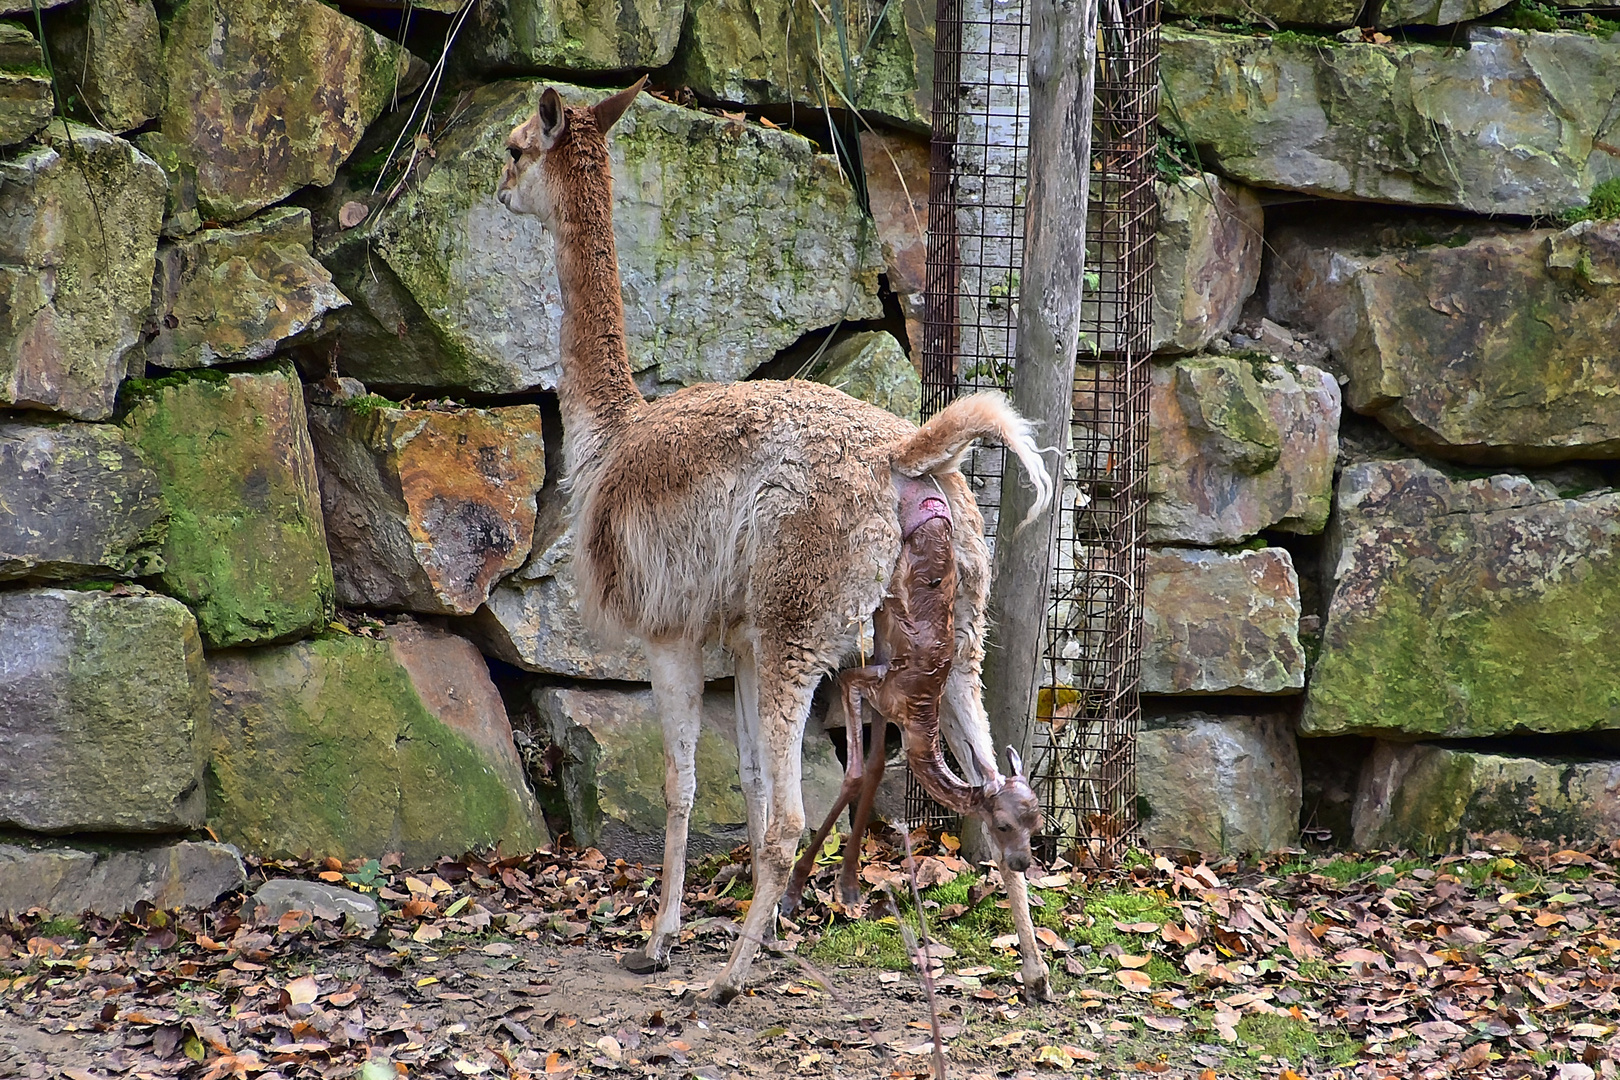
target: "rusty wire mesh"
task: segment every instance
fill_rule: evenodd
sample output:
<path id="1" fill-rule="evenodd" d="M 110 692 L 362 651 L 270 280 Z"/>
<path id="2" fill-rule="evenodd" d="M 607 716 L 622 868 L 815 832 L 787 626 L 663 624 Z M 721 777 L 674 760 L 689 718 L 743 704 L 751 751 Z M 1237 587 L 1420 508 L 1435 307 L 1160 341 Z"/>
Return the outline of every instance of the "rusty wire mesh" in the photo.
<path id="1" fill-rule="evenodd" d="M 1045 803 L 1048 856 L 1111 858 L 1133 839 L 1136 827 L 1134 757 L 1141 634 L 1140 547 L 1146 476 L 1147 419 L 1156 207 L 1153 185 L 1158 87 L 1158 0 L 1101 0 L 1087 251 L 1087 290 L 1074 388 L 1070 451 L 1067 455 L 1036 711 L 1031 775 Z M 923 412 L 931 415 L 960 392 L 1010 386 L 1016 343 L 1018 279 L 1022 258 L 1028 108 L 1023 74 L 1029 26 L 1023 0 L 939 0 L 937 12 L 927 288 L 924 309 Z M 994 543 L 1004 462 L 1000 448 L 984 448 L 964 463 Z M 909 820 L 940 822 L 946 815 L 912 779 L 906 803 Z"/>

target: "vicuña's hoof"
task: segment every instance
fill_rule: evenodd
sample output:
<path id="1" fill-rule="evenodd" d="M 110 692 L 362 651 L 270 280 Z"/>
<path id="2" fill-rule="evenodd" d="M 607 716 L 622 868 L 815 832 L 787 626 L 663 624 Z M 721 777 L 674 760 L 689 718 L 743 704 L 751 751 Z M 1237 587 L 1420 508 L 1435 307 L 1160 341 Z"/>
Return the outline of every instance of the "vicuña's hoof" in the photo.
<path id="1" fill-rule="evenodd" d="M 622 960 L 622 966 L 627 970 L 635 974 L 646 975 L 665 970 L 669 967 L 667 959 L 660 959 L 647 953 L 644 949 L 638 949 L 625 954 Z"/>
<path id="2" fill-rule="evenodd" d="M 717 1005 L 727 1005 L 740 995 L 741 987 L 736 987 L 724 982 L 717 981 L 711 988 L 702 995 L 702 999 Z"/>
<path id="3" fill-rule="evenodd" d="M 1037 979 L 1023 983 L 1023 993 L 1026 1003 L 1033 1004 L 1043 1002 L 1053 1002 L 1058 1000 L 1051 988 L 1048 976 L 1044 973 Z"/>

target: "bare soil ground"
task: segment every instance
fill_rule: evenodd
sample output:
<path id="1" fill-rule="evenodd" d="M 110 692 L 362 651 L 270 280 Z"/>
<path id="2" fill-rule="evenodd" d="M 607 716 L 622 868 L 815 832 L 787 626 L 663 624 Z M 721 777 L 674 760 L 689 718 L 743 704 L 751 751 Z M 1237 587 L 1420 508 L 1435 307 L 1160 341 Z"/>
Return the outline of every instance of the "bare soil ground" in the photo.
<path id="1" fill-rule="evenodd" d="M 823 891 L 780 928 L 781 942 L 759 962 L 748 995 L 722 1008 L 694 996 L 722 965 L 748 888 L 736 862 L 705 865 L 687 896 L 690 924 L 670 970 L 648 977 L 629 974 L 618 959 L 642 940 L 656 902 L 656 877 L 589 851 L 461 860 L 410 871 L 377 863 L 261 864 L 254 876 L 317 876 L 379 897 L 385 916 L 375 933 L 295 913 L 275 920 L 237 895 L 208 912 L 138 911 L 120 920 L 48 918 L 43 912 L 0 927 L 0 1076 L 225 1078 L 454 1076 L 905 1077 L 931 1074 L 929 1005 L 897 932 L 897 918 L 912 921 L 905 874 L 891 850 L 869 843 L 873 904 L 842 912 Z M 1179 866 L 1162 859 L 1107 870 L 1057 866 L 1035 875 L 1041 925 L 1059 1001 L 1024 1003 L 998 891 L 946 846 L 915 861 L 935 942 L 930 960 L 949 1076 L 1157 1074 L 1175 1077 L 1530 1076 L 1579 1080 L 1616 1074 L 1620 927 L 1612 851 L 1485 851 L 1435 862 L 1380 854 L 1226 866 Z M 901 884 L 898 912 L 881 885 Z"/>

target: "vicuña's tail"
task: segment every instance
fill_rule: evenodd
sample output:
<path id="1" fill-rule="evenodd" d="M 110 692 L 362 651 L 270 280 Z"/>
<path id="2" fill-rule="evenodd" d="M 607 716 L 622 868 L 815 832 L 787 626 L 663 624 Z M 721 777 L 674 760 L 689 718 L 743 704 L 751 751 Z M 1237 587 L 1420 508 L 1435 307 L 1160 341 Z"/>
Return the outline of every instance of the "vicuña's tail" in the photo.
<path id="1" fill-rule="evenodd" d="M 1035 501 L 1021 526 L 1039 515 L 1052 500 L 1053 484 L 1033 437 L 1031 423 L 1018 415 L 1001 393 L 985 392 L 957 399 L 932 417 L 914 433 L 895 444 L 892 462 L 895 470 L 907 476 L 918 477 L 943 469 L 955 468 L 975 439 L 988 438 L 1000 442 L 1018 458 L 1035 489 Z"/>

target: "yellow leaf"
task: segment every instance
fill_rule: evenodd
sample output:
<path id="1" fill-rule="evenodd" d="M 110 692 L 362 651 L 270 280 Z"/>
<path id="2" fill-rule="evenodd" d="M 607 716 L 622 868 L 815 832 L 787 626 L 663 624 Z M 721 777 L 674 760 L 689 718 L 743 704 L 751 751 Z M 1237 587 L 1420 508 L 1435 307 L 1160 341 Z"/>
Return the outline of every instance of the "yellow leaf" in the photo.
<path id="1" fill-rule="evenodd" d="M 1028 1037 L 1029 1033 L 1026 1029 L 1017 1029 L 1006 1033 L 992 1040 L 990 1045 L 998 1047 L 1006 1047 L 1020 1044 Z"/>
<path id="2" fill-rule="evenodd" d="M 438 978 L 433 976 L 429 976 L 421 979 L 417 980 L 416 985 L 419 987 L 423 987 L 435 984 L 439 982 Z"/>
<path id="3" fill-rule="evenodd" d="M 1060 1069 L 1066 1071 L 1073 1068 L 1074 1060 L 1061 1046 L 1046 1045 L 1039 1048 L 1034 1059 L 1034 1064 Z"/>

